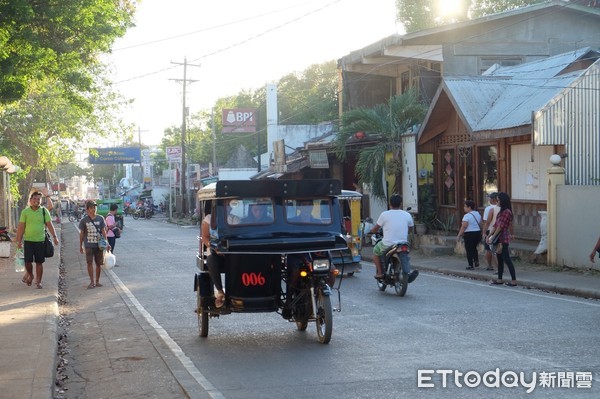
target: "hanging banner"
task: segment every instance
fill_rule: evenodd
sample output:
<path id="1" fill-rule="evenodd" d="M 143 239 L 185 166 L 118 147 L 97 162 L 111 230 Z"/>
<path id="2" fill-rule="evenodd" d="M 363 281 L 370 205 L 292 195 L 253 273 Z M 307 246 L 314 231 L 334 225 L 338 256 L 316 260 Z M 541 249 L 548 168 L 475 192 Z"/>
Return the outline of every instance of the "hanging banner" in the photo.
<path id="1" fill-rule="evenodd" d="M 141 153 L 140 148 L 135 147 L 131 148 L 124 147 L 120 148 L 95 148 L 90 150 L 88 164 L 139 164 L 141 159 Z"/>

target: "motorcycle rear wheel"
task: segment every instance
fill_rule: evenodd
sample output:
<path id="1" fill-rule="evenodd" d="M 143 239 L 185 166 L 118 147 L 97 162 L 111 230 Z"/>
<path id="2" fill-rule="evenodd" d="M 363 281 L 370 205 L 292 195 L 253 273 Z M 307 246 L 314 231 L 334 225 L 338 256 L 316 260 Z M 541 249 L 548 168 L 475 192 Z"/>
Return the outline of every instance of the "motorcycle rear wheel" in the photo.
<path id="1" fill-rule="evenodd" d="M 407 290 L 408 284 L 408 274 L 404 273 L 402 270 L 399 259 L 395 258 L 391 258 L 394 263 L 395 283 L 394 287 L 396 292 L 397 296 L 404 296 Z"/>
<path id="2" fill-rule="evenodd" d="M 387 286 L 387 284 L 383 282 L 383 279 L 379 279 L 375 282 L 377 282 L 378 289 L 383 292 L 384 291 L 386 290 Z"/>

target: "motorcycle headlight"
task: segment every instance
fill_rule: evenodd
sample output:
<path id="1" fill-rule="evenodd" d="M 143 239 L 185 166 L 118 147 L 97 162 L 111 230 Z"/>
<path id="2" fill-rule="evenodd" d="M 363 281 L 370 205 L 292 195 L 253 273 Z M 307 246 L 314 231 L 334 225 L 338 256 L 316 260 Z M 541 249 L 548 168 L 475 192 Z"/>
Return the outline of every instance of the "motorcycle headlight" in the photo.
<path id="1" fill-rule="evenodd" d="M 330 266 L 330 262 L 329 259 L 317 259 L 313 261 L 313 270 L 316 271 L 324 271 L 329 270 Z"/>

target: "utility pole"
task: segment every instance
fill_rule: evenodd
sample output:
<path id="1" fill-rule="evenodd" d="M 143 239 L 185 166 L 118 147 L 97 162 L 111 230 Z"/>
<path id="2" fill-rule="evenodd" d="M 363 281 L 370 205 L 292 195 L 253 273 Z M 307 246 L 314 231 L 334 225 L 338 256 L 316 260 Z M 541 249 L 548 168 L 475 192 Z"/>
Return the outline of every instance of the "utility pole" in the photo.
<path id="1" fill-rule="evenodd" d="M 144 176 L 144 171 L 142 157 L 142 148 L 141 133 L 144 132 L 148 132 L 148 130 L 142 130 L 138 125 L 138 139 L 140 154 L 140 164 L 139 162 L 140 170 L 140 176 L 141 180 L 142 188 L 145 189 Z"/>
<path id="2" fill-rule="evenodd" d="M 199 67 L 202 65 L 187 64 L 187 57 L 184 57 L 184 63 L 176 62 L 170 62 L 179 65 L 183 65 L 183 80 L 174 79 L 170 79 L 182 82 L 183 89 L 182 112 L 181 145 L 182 149 L 181 160 L 181 184 L 182 206 L 181 212 L 182 212 L 184 216 L 187 215 L 187 204 L 191 201 L 186 201 L 186 196 L 189 197 L 189 193 L 186 187 L 187 186 L 186 181 L 187 177 L 186 168 L 186 126 L 187 109 L 186 104 L 186 92 L 187 82 L 192 83 L 198 81 L 196 80 L 187 79 L 187 65 Z"/>
<path id="3" fill-rule="evenodd" d="M 212 175 L 215 176 L 216 174 L 217 167 L 216 160 L 216 133 L 214 115 L 214 108 L 212 108 L 211 115 L 211 119 L 212 137 L 213 141 L 212 146 L 212 158 L 213 162 L 212 169 Z"/>

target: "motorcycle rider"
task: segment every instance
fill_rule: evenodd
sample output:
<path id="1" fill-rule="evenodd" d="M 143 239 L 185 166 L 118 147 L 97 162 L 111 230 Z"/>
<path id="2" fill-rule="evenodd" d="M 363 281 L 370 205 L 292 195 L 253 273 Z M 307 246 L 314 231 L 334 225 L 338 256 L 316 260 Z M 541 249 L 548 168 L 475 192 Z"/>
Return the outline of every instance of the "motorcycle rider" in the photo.
<path id="1" fill-rule="evenodd" d="M 414 223 L 411 215 L 407 212 L 401 209 L 402 203 L 402 196 L 394 193 L 390 198 L 390 205 L 391 209 L 381 213 L 375 225 L 370 231 L 371 235 L 383 229 L 383 239 L 378 242 L 373 249 L 373 258 L 376 268 L 376 272 L 375 279 L 381 279 L 384 275 L 384 271 L 382 263 L 382 256 L 385 255 L 385 250 L 391 246 L 399 242 L 408 242 L 408 237 L 409 227 L 413 227 Z M 401 254 L 400 258 L 402 266 L 403 272 L 409 275 L 409 283 L 415 280 L 418 274 L 417 270 L 410 272 L 410 262 L 408 254 Z"/>

